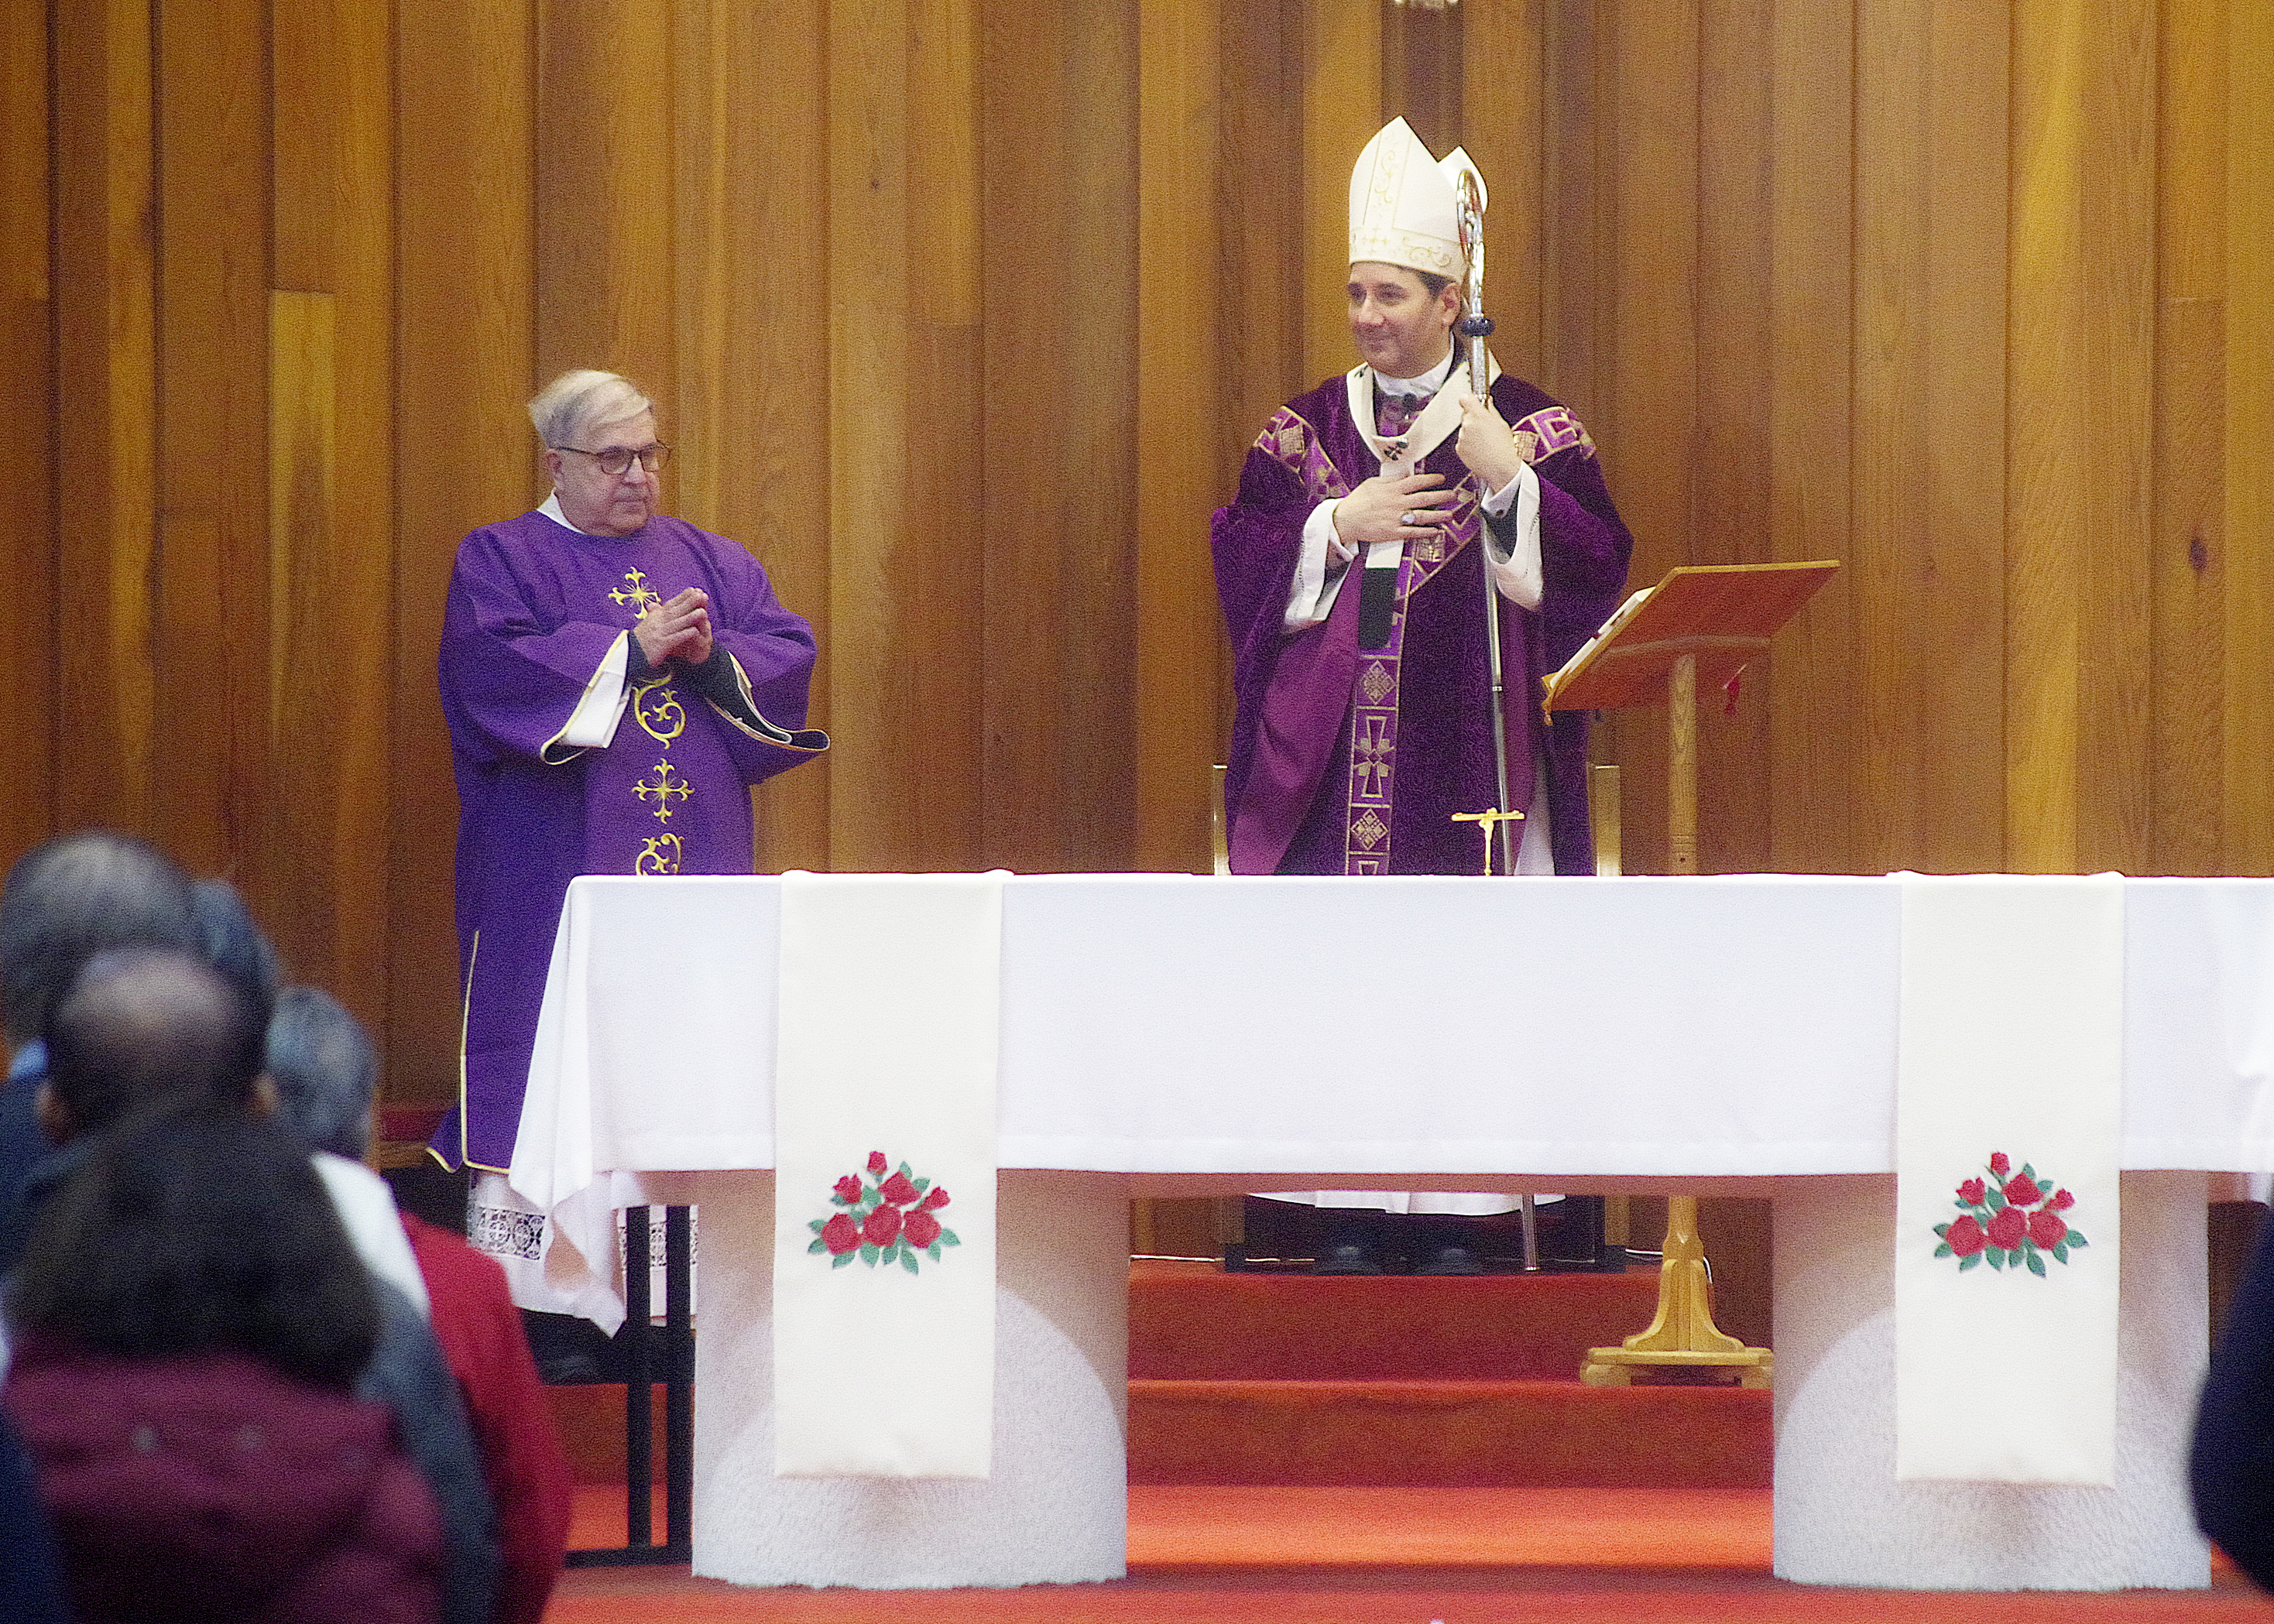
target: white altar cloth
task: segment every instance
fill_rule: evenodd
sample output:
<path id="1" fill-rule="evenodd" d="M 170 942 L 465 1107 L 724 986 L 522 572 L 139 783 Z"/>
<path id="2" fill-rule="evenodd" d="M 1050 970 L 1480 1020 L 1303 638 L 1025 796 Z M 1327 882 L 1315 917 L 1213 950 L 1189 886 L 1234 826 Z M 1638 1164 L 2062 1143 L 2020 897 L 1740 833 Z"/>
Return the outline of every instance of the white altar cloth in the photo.
<path id="1" fill-rule="evenodd" d="M 1003 891 L 1001 1165 L 1122 1176 L 1131 1188 L 1628 1188 L 1891 1172 L 1900 929 L 1898 882 L 1859 877 L 1321 880 L 1079 875 L 1011 878 Z M 512 1174 L 514 1187 L 553 1215 L 548 1275 L 569 1279 L 608 1252 L 612 1207 L 656 1193 L 644 1175 L 772 1166 L 774 951 L 779 880 L 579 879 L 566 903 Z M 2122 1168 L 2246 1172 L 2274 1169 L 2274 880 L 2127 882 Z M 1780 1418 L 1801 1402 L 1808 1374 L 1780 1347 Z M 2120 1575 L 2121 1583 L 2198 1583 L 2165 1565 Z M 1829 1365 L 1843 1343 L 1838 1327 L 1817 1327 Z M 1841 1581 L 1839 1561 L 1794 1575 Z"/>

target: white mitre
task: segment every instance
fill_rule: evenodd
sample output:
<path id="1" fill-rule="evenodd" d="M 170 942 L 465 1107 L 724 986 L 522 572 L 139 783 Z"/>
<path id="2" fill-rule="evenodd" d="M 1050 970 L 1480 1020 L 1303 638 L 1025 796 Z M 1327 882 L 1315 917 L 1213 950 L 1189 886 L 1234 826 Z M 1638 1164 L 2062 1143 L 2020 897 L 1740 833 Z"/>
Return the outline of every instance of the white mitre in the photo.
<path id="1" fill-rule="evenodd" d="M 1463 169 L 1477 174 L 1465 151 L 1457 150 L 1440 165 L 1401 117 L 1382 128 L 1362 151 L 1351 176 L 1349 206 L 1349 261 L 1378 261 L 1457 280 L 1463 276 L 1457 178 Z M 1484 197 L 1482 177 L 1476 176 L 1480 207 Z"/>

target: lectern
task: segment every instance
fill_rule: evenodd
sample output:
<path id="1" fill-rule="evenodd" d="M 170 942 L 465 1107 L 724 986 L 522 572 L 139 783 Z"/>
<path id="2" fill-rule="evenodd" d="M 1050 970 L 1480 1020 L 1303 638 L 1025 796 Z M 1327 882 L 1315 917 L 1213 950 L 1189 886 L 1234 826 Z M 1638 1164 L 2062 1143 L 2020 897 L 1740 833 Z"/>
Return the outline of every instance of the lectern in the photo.
<path id="1" fill-rule="evenodd" d="M 1669 871 L 1679 876 L 1697 873 L 1697 695 L 1699 684 L 1728 682 L 1769 646 L 1770 639 L 1839 567 L 1835 561 L 1676 568 L 1655 587 L 1636 594 L 1544 688 L 1547 710 L 1616 709 L 1665 702 L 1668 707 Z M 1669 1197 L 1658 1308 L 1651 1326 L 1615 1348 L 1592 1349 L 1581 1378 L 1590 1385 L 1625 1385 L 1634 1366 L 1736 1367 L 1746 1386 L 1768 1386 L 1773 1366 L 1771 1350 L 1748 1346 L 1718 1329 L 1711 1315 L 1709 1282 L 1693 1197 Z"/>

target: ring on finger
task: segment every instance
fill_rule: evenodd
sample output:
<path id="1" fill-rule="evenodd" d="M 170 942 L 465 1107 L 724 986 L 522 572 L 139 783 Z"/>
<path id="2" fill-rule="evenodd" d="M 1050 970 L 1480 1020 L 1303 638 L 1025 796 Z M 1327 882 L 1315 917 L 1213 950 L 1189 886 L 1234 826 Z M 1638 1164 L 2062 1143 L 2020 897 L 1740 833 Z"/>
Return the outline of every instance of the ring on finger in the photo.
<path id="1" fill-rule="evenodd" d="M 1407 527 L 1414 527 L 1416 523 L 1416 514 L 1412 510 L 1407 510 L 1401 515 L 1400 521 L 1401 524 Z"/>

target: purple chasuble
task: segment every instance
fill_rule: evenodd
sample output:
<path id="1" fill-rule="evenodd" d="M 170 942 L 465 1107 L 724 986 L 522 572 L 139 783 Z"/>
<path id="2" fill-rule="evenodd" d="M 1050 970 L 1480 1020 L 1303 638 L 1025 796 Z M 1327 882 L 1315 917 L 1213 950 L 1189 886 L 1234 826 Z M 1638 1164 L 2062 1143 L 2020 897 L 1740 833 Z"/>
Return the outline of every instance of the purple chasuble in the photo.
<path id="1" fill-rule="evenodd" d="M 764 569 L 742 545 L 661 515 L 627 538 L 588 537 L 534 512 L 476 530 L 462 541 L 448 590 L 438 668 L 460 806 L 456 878 L 463 1028 L 460 1099 L 433 1141 L 446 1163 L 502 1171 L 509 1165 L 559 914 L 570 879 L 586 874 L 748 874 L 752 868 L 753 818 L 747 787 L 826 748 L 824 735 L 801 733 L 816 647 L 807 621 L 779 605 Z M 631 693 L 608 745 L 582 749 L 560 739 L 610 650 L 647 612 L 690 585 L 707 593 L 714 640 L 739 668 L 740 721 L 696 690 L 689 673 L 675 661 Z M 668 1011 L 658 1011 L 658 1039 L 667 1037 Z"/>
<path id="2" fill-rule="evenodd" d="M 1232 643 L 1237 710 L 1224 788 L 1233 871 L 1291 874 L 1479 874 L 1484 846 L 1477 825 L 1451 820 L 1496 805 L 1478 491 L 1448 438 L 1419 466 L 1460 488 L 1446 540 L 1407 545 L 1390 646 L 1373 652 L 1357 647 L 1358 579 L 1344 579 L 1327 621 L 1290 635 L 1283 628 L 1305 523 L 1320 501 L 1344 496 L 1381 470 L 1350 413 L 1346 380 L 1337 376 L 1280 410 L 1250 448 L 1236 502 L 1216 513 L 1211 537 L 1218 590 Z M 1499 598 L 1510 799 L 1526 808 L 1537 763 L 1545 763 L 1556 872 L 1593 871 L 1585 786 L 1586 718 L 1562 712 L 1551 728 L 1539 710 L 1542 679 L 1575 652 L 1618 605 L 1632 543 L 1602 480 L 1592 440 L 1569 410 L 1533 387 L 1504 372 L 1493 386 L 1494 401 L 1540 478 L 1544 600 L 1534 613 Z"/>

